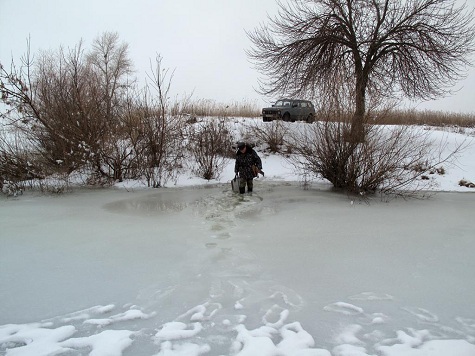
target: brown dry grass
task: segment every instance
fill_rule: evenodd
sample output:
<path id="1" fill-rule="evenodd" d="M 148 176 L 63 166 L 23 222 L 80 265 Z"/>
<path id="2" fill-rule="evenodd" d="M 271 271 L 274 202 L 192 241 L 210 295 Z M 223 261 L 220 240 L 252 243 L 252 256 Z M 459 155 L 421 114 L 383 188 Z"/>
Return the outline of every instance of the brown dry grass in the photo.
<path id="1" fill-rule="evenodd" d="M 421 111 L 412 109 L 408 110 L 397 110 L 374 112 L 369 115 L 367 123 L 379 125 L 425 125 L 442 127 L 444 126 L 475 127 L 475 113 L 461 113 L 425 110 Z M 200 100 L 191 101 L 183 106 L 182 112 L 195 116 L 226 117 L 236 117 L 253 118 L 260 117 L 262 108 L 257 101 L 248 100 L 244 100 L 240 102 L 236 101 L 230 104 L 220 103 L 210 99 L 198 99 Z M 323 115 L 326 121 L 341 121 L 343 117 L 350 121 L 351 113 L 344 115 L 337 113 L 333 115 L 324 109 L 324 113 L 317 112 L 316 117 L 317 119 Z M 332 120 L 331 117 L 337 118 Z"/>
<path id="2" fill-rule="evenodd" d="M 229 104 L 225 103 L 220 103 L 210 99 L 200 99 L 191 101 L 183 107 L 183 112 L 194 116 L 205 117 L 203 116 L 220 117 L 238 117 L 253 118 L 261 116 L 261 108 L 257 101 L 247 100 L 233 102 Z"/>
<path id="3" fill-rule="evenodd" d="M 446 126 L 475 127 L 475 114 L 460 113 L 436 111 L 431 111 L 427 110 L 423 111 L 411 110 L 394 110 L 387 112 L 383 112 L 370 116 L 369 123 L 391 125 L 420 125 L 439 126 L 437 127 Z"/>

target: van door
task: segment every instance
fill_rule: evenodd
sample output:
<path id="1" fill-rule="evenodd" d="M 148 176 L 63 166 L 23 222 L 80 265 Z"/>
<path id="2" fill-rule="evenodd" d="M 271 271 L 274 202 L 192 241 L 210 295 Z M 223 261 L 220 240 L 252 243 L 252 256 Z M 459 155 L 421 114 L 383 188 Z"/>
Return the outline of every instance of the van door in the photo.
<path id="1" fill-rule="evenodd" d="M 307 105 L 306 102 L 301 101 L 299 102 L 298 111 L 298 115 L 297 120 L 304 120 L 306 119 L 305 114 L 307 109 Z"/>

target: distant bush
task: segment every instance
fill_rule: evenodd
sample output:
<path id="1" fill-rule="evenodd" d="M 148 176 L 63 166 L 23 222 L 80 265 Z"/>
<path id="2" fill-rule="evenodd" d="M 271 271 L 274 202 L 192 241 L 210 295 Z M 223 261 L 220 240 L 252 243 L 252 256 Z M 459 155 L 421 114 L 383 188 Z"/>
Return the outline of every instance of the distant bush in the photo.
<path id="1" fill-rule="evenodd" d="M 470 181 L 469 181 L 465 179 L 461 179 L 459 182 L 459 185 L 462 186 L 470 188 L 475 188 L 475 184 Z"/>

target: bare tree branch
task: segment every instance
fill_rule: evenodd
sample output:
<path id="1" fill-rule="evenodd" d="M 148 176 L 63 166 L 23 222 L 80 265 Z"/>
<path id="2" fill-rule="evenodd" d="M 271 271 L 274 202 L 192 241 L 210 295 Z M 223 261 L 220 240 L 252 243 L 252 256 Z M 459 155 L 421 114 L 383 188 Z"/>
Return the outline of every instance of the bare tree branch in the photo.
<path id="1" fill-rule="evenodd" d="M 431 99 L 446 95 L 457 81 L 463 78 L 470 63 L 470 55 L 475 52 L 475 31 L 474 10 L 469 11 L 466 4 L 456 8 L 454 0 L 294 0 L 287 4 L 279 3 L 279 14 L 247 34 L 254 45 L 247 53 L 264 77 L 260 82 L 260 92 L 267 95 L 309 95 L 317 98 L 328 90 L 332 91 L 332 86 L 345 84 L 345 90 L 352 99 L 354 110 L 352 130 L 362 131 L 363 118 L 366 112 L 366 96 L 373 92 L 393 96 L 400 92 L 410 98 Z"/>

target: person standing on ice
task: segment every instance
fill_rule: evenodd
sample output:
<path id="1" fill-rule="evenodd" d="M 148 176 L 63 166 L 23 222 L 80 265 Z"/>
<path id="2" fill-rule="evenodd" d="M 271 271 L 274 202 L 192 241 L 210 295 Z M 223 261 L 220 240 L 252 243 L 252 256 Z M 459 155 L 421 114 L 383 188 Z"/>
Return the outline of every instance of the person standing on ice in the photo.
<path id="1" fill-rule="evenodd" d="M 238 149 L 236 153 L 235 174 L 240 176 L 239 193 L 244 195 L 246 184 L 248 193 L 251 193 L 253 189 L 253 178 L 257 177 L 260 172 L 263 176 L 264 174 L 262 171 L 262 162 L 260 158 L 257 153 L 253 150 L 251 146 L 243 142 L 238 142 L 237 145 Z"/>

